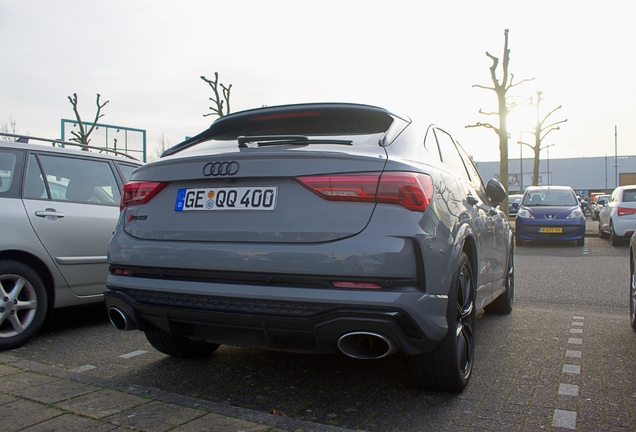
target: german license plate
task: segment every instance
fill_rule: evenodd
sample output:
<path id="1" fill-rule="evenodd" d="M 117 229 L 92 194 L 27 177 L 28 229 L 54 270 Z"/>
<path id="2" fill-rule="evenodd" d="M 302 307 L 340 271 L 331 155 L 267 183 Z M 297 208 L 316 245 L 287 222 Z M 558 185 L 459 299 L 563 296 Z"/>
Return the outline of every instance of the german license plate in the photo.
<path id="1" fill-rule="evenodd" d="M 268 186 L 266 187 L 234 187 L 212 188 L 190 189 L 179 189 L 176 198 L 175 211 L 243 211 L 247 210 L 258 211 L 274 211 L 276 207 L 277 197 L 277 186 Z"/>
<path id="2" fill-rule="evenodd" d="M 545 227 L 541 227 L 543 228 L 539 228 L 539 232 L 542 233 L 562 233 L 562 229 L 561 227 L 555 228 L 549 227 L 551 228 Z"/>

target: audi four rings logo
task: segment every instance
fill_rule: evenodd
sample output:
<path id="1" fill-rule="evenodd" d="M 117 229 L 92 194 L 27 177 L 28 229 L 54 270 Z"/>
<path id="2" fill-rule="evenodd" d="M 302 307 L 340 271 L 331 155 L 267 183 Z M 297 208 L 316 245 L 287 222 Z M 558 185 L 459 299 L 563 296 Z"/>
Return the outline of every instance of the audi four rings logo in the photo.
<path id="1" fill-rule="evenodd" d="M 234 161 L 226 161 L 222 162 L 207 163 L 203 168 L 203 174 L 206 176 L 228 176 L 234 175 L 238 172 L 240 167 L 238 162 Z"/>

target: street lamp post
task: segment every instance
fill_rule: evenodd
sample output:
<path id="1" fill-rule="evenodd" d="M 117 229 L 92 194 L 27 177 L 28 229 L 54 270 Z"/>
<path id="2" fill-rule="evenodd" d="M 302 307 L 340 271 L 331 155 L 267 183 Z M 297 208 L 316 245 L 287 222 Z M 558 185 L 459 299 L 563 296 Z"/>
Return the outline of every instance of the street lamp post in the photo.
<path id="1" fill-rule="evenodd" d="M 551 144 L 543 148 L 546 149 L 547 153 L 547 165 L 548 185 L 551 185 L 550 174 L 550 163 L 549 152 L 549 148 L 555 145 L 556 144 Z"/>

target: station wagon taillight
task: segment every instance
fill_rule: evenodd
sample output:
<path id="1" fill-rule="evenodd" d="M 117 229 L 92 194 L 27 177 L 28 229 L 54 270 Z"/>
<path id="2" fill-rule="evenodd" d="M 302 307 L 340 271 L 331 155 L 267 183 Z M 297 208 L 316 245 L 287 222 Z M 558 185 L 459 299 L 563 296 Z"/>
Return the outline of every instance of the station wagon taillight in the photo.
<path id="1" fill-rule="evenodd" d="M 138 181 L 130 181 L 124 185 L 122 193 L 120 205 L 120 211 L 129 206 L 147 203 L 170 183 L 166 182 Z"/>
<path id="2" fill-rule="evenodd" d="M 426 211 L 433 195 L 433 185 L 431 177 L 425 174 L 406 172 L 386 172 L 379 173 L 342 174 L 298 177 L 296 180 L 326 200 L 334 201 L 367 202 L 385 203 L 399 205 L 414 211 Z"/>
<path id="3" fill-rule="evenodd" d="M 636 208 L 632 208 L 618 207 L 617 212 L 618 216 L 625 216 L 629 215 L 636 214 Z"/>

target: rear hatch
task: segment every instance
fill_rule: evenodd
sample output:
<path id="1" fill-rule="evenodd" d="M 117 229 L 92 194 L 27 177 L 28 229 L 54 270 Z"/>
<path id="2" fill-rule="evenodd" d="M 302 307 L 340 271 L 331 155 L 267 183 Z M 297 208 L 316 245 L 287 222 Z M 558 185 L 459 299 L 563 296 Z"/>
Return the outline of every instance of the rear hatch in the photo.
<path id="1" fill-rule="evenodd" d="M 123 215 L 124 230 L 130 235 L 140 239 L 188 242 L 321 243 L 349 237 L 361 232 L 368 223 L 374 211 L 376 189 L 387 158 L 383 143 L 389 135 L 387 131 L 405 127 L 406 122 L 379 108 L 354 105 L 332 104 L 314 104 L 305 106 L 281 107 L 248 111 L 217 120 L 208 131 L 167 151 L 164 158 L 138 169 L 131 179 L 139 188 L 132 200 L 142 198 L 143 204 L 127 206 Z M 153 195 L 149 200 L 142 197 L 144 187 Z"/>

